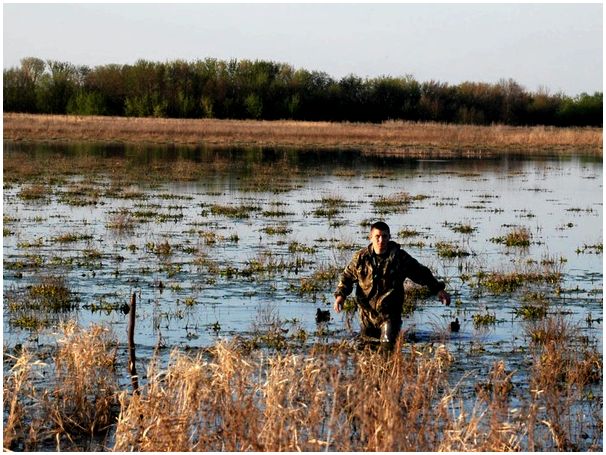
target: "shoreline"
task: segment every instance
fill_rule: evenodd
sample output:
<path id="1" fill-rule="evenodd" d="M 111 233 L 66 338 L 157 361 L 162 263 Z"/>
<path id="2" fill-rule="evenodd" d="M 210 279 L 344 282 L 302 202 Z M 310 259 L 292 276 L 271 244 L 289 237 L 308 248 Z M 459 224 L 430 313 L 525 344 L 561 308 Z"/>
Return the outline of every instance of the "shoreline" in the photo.
<path id="1" fill-rule="evenodd" d="M 150 145 L 267 147 L 323 150 L 358 149 L 365 153 L 432 158 L 443 158 L 465 156 L 473 157 L 516 153 L 529 155 L 566 154 L 603 156 L 602 128 L 517 127 L 500 125 L 482 126 L 392 121 L 379 124 L 315 122 L 281 120 L 269 121 L 203 119 L 173 119 L 3 113 L 4 141 L 59 142 L 80 142 L 146 144 Z"/>

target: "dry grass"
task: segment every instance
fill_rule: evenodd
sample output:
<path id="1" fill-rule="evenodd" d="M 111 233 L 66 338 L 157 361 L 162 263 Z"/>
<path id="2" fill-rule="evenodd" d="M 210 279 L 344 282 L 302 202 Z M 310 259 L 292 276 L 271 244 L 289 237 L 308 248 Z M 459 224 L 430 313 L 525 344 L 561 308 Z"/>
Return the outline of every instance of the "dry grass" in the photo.
<path id="1" fill-rule="evenodd" d="M 82 330 L 73 321 L 61 326 L 61 338 L 52 362 L 52 368 L 38 360 L 27 350 L 15 359 L 15 364 L 4 380 L 4 404 L 10 403 L 10 412 L 4 428 L 4 447 L 23 450 L 35 450 L 56 443 L 56 449 L 78 449 L 86 446 L 93 437 L 107 431 L 115 420 L 118 386 L 115 368 L 116 342 L 108 329 L 94 325 L 88 330 Z M 40 383 L 40 377 L 51 378 L 51 383 Z"/>
<path id="2" fill-rule="evenodd" d="M 555 314 L 528 325 L 527 332 L 533 340 L 533 362 L 530 381 L 531 394 L 529 418 L 534 418 L 533 414 L 536 409 L 544 409 L 543 417 L 537 424 L 545 426 L 548 430 L 548 441 L 537 439 L 528 450 L 542 450 L 552 443 L 558 451 L 577 451 L 581 449 L 574 437 L 574 425 L 583 418 L 573 417 L 577 413 L 587 413 L 587 409 L 575 409 L 575 405 L 587 394 L 588 386 L 593 383 L 598 385 L 603 379 L 603 367 L 602 356 L 595 350 L 579 342 L 578 338 L 579 328 L 567 322 L 561 314 Z M 601 417 L 597 417 L 598 423 L 602 424 Z"/>
<path id="3" fill-rule="evenodd" d="M 162 373 L 152 367 L 149 373 L 150 381 L 138 396 L 129 397 L 125 392 L 121 395 L 122 411 L 117 428 L 115 451 L 290 451 L 353 450 L 387 451 L 400 450 L 430 450 L 440 444 L 440 426 L 448 421 L 448 398 L 442 400 L 448 366 L 452 359 L 445 348 L 423 354 L 415 352 L 405 356 L 394 356 L 387 362 L 377 353 L 361 353 L 353 357 L 319 353 L 309 356 L 289 354 L 269 357 L 245 357 L 232 346 L 220 343 L 212 349 L 212 360 L 204 360 L 201 356 L 191 358 L 175 351 L 167 371 Z"/>
<path id="4" fill-rule="evenodd" d="M 202 119 L 195 120 L 107 117 L 58 116 L 4 113 L 4 139 L 15 140 L 49 141 L 56 140 L 169 144 L 192 144 L 258 146 L 274 146 L 314 148 L 359 148 L 369 152 L 416 156 L 474 156 L 502 152 L 513 152 L 533 154 L 544 152 L 553 153 L 588 153 L 602 156 L 602 128 L 513 127 L 500 125 L 492 126 L 450 125 L 433 123 L 391 122 L 372 124 L 287 121 L 249 121 Z"/>
<path id="5" fill-rule="evenodd" d="M 111 425 L 111 445 L 102 449 L 119 451 L 500 451 L 574 449 L 581 436 L 572 419 L 579 417 L 573 409 L 577 400 L 587 394 L 587 384 L 600 384 L 602 368 L 600 356 L 594 349 L 570 350 L 573 331 L 567 331 L 565 347 L 556 342 L 534 344 L 529 392 L 517 394 L 513 402 L 513 371 L 507 371 L 505 361 L 495 362 L 485 381 L 476 385 L 477 399 L 472 407 L 464 405 L 462 394 L 447 381 L 455 360 L 444 346 L 397 345 L 396 356 L 370 350 L 354 351 L 347 344 L 320 345 L 304 353 L 271 354 L 233 343 L 221 342 L 194 355 L 174 350 L 165 369 L 152 360 L 138 394 L 116 386 L 115 345 L 105 329 L 95 326 L 84 332 L 72 324 L 66 327 L 55 358 L 54 373 L 43 383 L 36 381 L 32 373 L 40 364 L 27 351 L 11 361 L 15 364 L 4 380 L 4 402 L 7 412 L 4 429 L 4 447 L 24 450 L 50 449 L 49 443 L 60 449 L 90 449 L 85 441 Z M 586 447 L 599 450 L 600 440 Z M 596 413 L 593 423 L 601 425 L 600 416 Z M 119 402 L 119 417 L 112 409 Z"/>

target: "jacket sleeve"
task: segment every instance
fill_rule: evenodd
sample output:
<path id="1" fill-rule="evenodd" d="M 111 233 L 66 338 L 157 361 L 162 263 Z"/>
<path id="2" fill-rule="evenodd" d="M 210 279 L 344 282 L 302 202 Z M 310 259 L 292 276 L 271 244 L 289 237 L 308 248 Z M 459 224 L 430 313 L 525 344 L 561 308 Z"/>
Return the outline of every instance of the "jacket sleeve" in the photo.
<path id="1" fill-rule="evenodd" d="M 445 283 L 437 280 L 429 269 L 420 263 L 406 252 L 403 252 L 402 262 L 403 260 L 403 267 L 406 277 L 410 279 L 414 282 L 421 285 L 427 286 L 432 294 L 436 294 L 440 291 L 445 289 Z"/>
<path id="2" fill-rule="evenodd" d="M 359 258 L 360 252 L 357 252 L 354 256 L 348 265 L 346 266 L 341 275 L 335 293 L 334 292 L 335 297 L 340 296 L 346 297 L 352 292 L 354 284 L 357 283 L 358 279 L 357 266 Z"/>

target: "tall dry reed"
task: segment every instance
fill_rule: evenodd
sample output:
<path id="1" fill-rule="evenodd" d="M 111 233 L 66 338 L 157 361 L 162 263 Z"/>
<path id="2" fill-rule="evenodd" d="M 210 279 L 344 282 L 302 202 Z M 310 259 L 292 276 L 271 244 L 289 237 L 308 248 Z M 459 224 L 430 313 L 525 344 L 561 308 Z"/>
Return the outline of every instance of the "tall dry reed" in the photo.
<path id="1" fill-rule="evenodd" d="M 53 359 L 54 365 L 42 383 L 36 375 L 46 368 L 25 350 L 4 379 L 4 400 L 5 408 L 4 447 L 8 449 L 104 449 L 123 451 L 492 451 L 601 449 L 601 400 L 588 398 L 592 389 L 603 381 L 601 357 L 590 345 L 579 344 L 572 325 L 563 322 L 559 314 L 529 324 L 529 334 L 538 331 L 547 335 L 531 338 L 532 357 L 528 385 L 513 381 L 515 370 L 508 370 L 505 360 L 495 362 L 484 381 L 482 377 L 464 378 L 453 386 L 451 376 L 456 359 L 443 345 L 398 345 L 394 354 L 354 349 L 347 343 L 317 346 L 304 352 L 273 353 L 234 342 L 220 342 L 193 355 L 174 350 L 163 368 L 158 359 L 152 360 L 137 394 L 116 385 L 115 342 L 108 331 L 96 325 L 85 331 L 67 324 Z M 458 385 L 476 381 L 475 397 Z M 89 444 L 100 435 L 106 447 Z"/>
<path id="2" fill-rule="evenodd" d="M 115 450 L 208 451 L 318 451 L 322 450 L 355 451 L 431 451 L 445 448 L 499 450 L 516 449 L 514 429 L 507 433 L 508 441 L 503 441 L 503 415 L 498 421 L 479 424 L 479 418 L 469 420 L 453 411 L 454 398 L 446 381 L 453 356 L 443 347 L 422 352 L 413 349 L 407 354 L 387 357 L 381 352 L 327 352 L 310 355 L 280 354 L 269 357 L 244 357 L 233 346 L 219 344 L 212 349 L 211 359 L 190 358 L 174 350 L 168 369 L 161 373 L 152 367 L 148 383 L 139 394 L 131 397 L 126 393 L 121 395 L 122 410 L 116 432 Z M 499 425 L 498 436 L 485 436 L 486 426 Z"/>
<path id="3" fill-rule="evenodd" d="M 527 331 L 532 339 L 533 361 L 530 377 L 530 389 L 531 395 L 529 417 L 537 420 L 533 423 L 545 430 L 542 437 L 537 435 L 530 446 L 534 449 L 543 450 L 554 445 L 558 451 L 580 450 L 577 435 L 590 433 L 578 422 L 584 422 L 583 414 L 587 415 L 592 407 L 602 407 L 591 399 L 592 394 L 589 388 L 592 384 L 599 384 L 603 379 L 603 364 L 601 356 L 594 348 L 582 342 L 578 336 L 579 328 L 567 321 L 563 315 L 556 313 L 528 324 Z M 603 421 L 600 413 L 594 413 L 595 421 L 601 426 Z M 537 418 L 537 410 L 542 410 Z M 529 423 L 529 428 L 534 426 Z"/>
<path id="4" fill-rule="evenodd" d="M 38 360 L 27 350 L 15 359 L 15 364 L 4 382 L 5 404 L 9 404 L 9 413 L 4 432 L 4 447 L 25 450 L 35 450 L 55 443 L 57 450 L 68 448 L 79 449 L 93 437 L 107 431 L 114 422 L 117 411 L 117 398 L 118 384 L 115 368 L 116 342 L 107 328 L 95 325 L 88 330 L 83 330 L 72 321 L 61 327 L 61 337 L 52 361 L 46 364 Z M 50 378 L 50 382 L 41 382 L 41 377 Z"/>

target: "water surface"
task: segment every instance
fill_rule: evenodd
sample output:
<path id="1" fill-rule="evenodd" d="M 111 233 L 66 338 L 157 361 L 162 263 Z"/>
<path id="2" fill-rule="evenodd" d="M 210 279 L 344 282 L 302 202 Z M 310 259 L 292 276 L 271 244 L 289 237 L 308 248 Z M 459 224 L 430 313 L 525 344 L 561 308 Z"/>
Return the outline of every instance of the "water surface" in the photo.
<path id="1" fill-rule="evenodd" d="M 566 311 L 582 333 L 602 344 L 602 162 L 591 158 L 522 158 L 513 156 L 470 160 L 429 160 L 371 157 L 357 151 L 326 152 L 273 150 L 148 148 L 116 146 L 30 146 L 5 143 L 3 278 L 5 296 L 21 292 L 47 275 L 64 277 L 77 299 L 79 309 L 64 315 L 86 325 L 92 322 L 111 325 L 119 339 L 125 340 L 127 315 L 117 309 L 136 293 L 139 300 L 136 337 L 139 352 L 151 352 L 156 345 L 198 347 L 238 335 L 251 336 L 269 324 L 279 324 L 288 338 L 305 332 L 304 343 L 351 338 L 358 328 L 334 313 L 328 326 L 318 330 L 314 318 L 317 308 L 330 309 L 337 278 L 318 281 L 316 292 L 307 292 L 301 285 L 320 270 L 341 270 L 357 249 L 365 246 L 369 223 L 381 218 L 390 225 L 394 239 L 445 282 L 453 297 L 453 305 L 444 308 L 434 297 L 417 302 L 416 310 L 405 317 L 404 328 L 410 340 L 446 342 L 463 353 L 476 343 L 487 345 L 486 358 L 514 352 L 529 343 L 523 331 L 524 320 L 514 312 L 522 304 L 524 293 L 541 293 L 550 301 L 550 311 Z M 558 286 L 539 284 L 511 293 L 495 295 L 474 286 L 474 276 L 481 271 L 505 271 L 534 266 L 546 260 L 558 263 L 564 277 Z M 52 175 L 41 173 L 18 177 L 6 163 L 55 161 L 59 156 L 75 165 Z M 44 343 L 44 337 L 16 325 L 6 313 L 3 322 L 5 344 Z M 529 248 L 507 247 L 493 240 L 516 228 L 527 228 L 532 235 Z M 449 242 L 467 255 L 453 258 L 439 257 L 436 243 Z M 47 187 L 47 198 L 24 199 L 23 190 L 41 181 Z M 405 193 L 413 197 L 410 203 L 383 209 L 376 202 Z M 473 322 L 473 314 L 495 314 L 497 322 L 482 328 Z M 113 227 L 120 212 L 132 222 L 129 230 Z M 462 324 L 460 333 L 449 334 L 448 325 L 457 316 Z M 255 271 L 251 264 L 262 262 L 273 270 Z M 81 240 L 59 241 L 65 234 L 76 234 Z M 458 233 L 456 226 L 472 226 L 472 233 Z M 242 213 L 226 213 L 225 207 L 240 208 Z"/>

